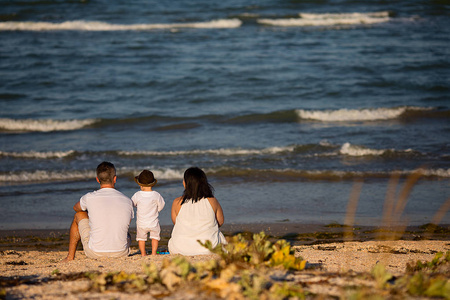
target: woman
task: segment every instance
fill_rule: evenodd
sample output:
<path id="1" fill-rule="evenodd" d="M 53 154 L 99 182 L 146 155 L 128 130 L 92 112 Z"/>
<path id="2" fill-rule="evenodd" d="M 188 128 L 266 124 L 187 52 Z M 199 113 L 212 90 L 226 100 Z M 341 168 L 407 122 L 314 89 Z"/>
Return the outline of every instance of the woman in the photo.
<path id="1" fill-rule="evenodd" d="M 224 218 L 223 211 L 218 201 L 213 194 L 213 188 L 208 182 L 205 173 L 200 169 L 196 167 L 191 167 L 185 171 L 184 176 L 183 185 L 185 189 L 183 195 L 175 199 L 172 205 L 171 214 L 174 225 L 171 238 L 168 243 L 169 253 L 174 254 L 191 255 L 210 254 L 210 251 L 198 243 L 198 239 L 203 243 L 207 240 L 211 241 L 213 248 L 219 244 L 227 244 L 223 234 L 219 231 L 219 227 L 224 223 Z"/>

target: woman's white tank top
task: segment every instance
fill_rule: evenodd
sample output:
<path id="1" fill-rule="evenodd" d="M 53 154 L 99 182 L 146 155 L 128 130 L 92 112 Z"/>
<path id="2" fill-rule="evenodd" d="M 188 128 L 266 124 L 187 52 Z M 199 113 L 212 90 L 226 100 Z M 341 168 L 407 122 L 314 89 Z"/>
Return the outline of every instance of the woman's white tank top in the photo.
<path id="1" fill-rule="evenodd" d="M 209 250 L 200 245 L 196 240 L 200 240 L 203 244 L 207 240 L 211 241 L 213 247 L 220 243 L 226 244 L 226 241 L 222 233 L 220 232 L 214 211 L 208 199 L 204 198 L 194 203 L 188 201 L 182 205 L 178 214 L 176 220 L 168 246 L 170 254 L 180 254 L 188 256 L 193 255 L 210 254 Z"/>

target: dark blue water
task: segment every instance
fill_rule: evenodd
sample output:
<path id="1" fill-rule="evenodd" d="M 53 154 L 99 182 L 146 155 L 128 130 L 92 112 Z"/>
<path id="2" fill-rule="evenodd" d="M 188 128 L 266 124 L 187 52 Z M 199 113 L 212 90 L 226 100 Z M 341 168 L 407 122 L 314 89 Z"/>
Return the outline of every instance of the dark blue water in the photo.
<path id="1" fill-rule="evenodd" d="M 132 178 L 145 168 L 151 169 L 159 181 L 157 189 L 169 203 L 161 215 L 161 224 L 170 224 L 170 202 L 182 193 L 181 177 L 185 169 L 194 165 L 205 170 L 225 211 L 226 222 L 236 223 L 285 221 L 311 223 L 344 222 L 349 198 L 355 181 L 364 181 L 355 218 L 358 224 L 380 225 L 390 178 L 399 176 L 398 195 L 410 176 L 420 169 L 421 175 L 410 192 L 405 209 L 398 213 L 397 221 L 409 224 L 429 223 L 449 197 L 450 157 L 450 47 L 450 3 L 446 1 L 369 1 L 223 1 L 183 0 L 168 4 L 155 1 L 0 1 L 0 229 L 23 228 L 66 228 L 70 222 L 73 204 L 85 193 L 97 189 L 94 168 L 103 160 L 113 161 L 118 169 L 118 189 L 130 196 L 138 189 Z M 448 212 L 440 222 L 450 223 Z"/>

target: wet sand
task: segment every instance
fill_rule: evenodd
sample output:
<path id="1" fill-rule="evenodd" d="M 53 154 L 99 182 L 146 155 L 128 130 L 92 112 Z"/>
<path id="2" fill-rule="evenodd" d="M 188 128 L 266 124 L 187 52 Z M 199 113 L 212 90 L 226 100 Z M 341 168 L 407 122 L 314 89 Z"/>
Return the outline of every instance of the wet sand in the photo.
<path id="1" fill-rule="evenodd" d="M 404 228 L 400 227 L 382 228 L 371 226 L 354 226 L 350 227 L 338 224 L 306 224 L 286 222 L 281 222 L 277 223 L 243 224 L 224 224 L 221 229 L 225 236 L 231 236 L 239 233 L 250 239 L 253 233 L 258 233 L 262 231 L 273 241 L 280 239 L 284 239 L 290 242 L 292 246 L 318 244 L 335 242 L 352 241 L 389 240 L 395 239 L 408 240 L 450 240 L 450 225 L 442 225 L 435 227 L 431 225 L 413 226 Z M 20 229 L 18 230 L 0 230 L 0 250 L 66 250 L 68 246 L 69 235 L 69 229 Z M 167 244 L 170 237 L 173 226 L 161 226 L 161 240 L 158 248 L 161 252 L 167 250 Z M 136 234 L 135 228 L 130 228 L 130 232 L 132 239 L 132 248 L 137 248 L 138 244 L 135 240 Z"/>

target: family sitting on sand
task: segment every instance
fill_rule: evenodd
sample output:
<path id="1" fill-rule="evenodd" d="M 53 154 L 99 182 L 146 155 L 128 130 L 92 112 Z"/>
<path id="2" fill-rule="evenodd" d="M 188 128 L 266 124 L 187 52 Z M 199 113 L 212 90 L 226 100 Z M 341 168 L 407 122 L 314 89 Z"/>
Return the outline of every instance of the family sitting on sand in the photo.
<path id="1" fill-rule="evenodd" d="M 131 238 L 128 232 L 130 223 L 134 216 L 133 206 L 137 206 L 137 233 L 136 237 L 142 257 L 146 255 L 145 242 L 149 233 L 152 243 L 152 255 L 155 255 L 160 237 L 160 229 L 158 215 L 165 205 L 163 197 L 151 188 L 158 182 L 150 170 L 143 170 L 135 179 L 141 190 L 135 193 L 131 199 L 114 188 L 117 179 L 115 166 L 109 162 L 102 162 L 96 169 L 97 181 L 100 185 L 100 190 L 85 194 L 74 206 L 75 214 L 70 229 L 69 252 L 64 262 L 73 260 L 80 239 L 86 256 L 94 259 L 102 257 L 121 257 L 130 255 Z M 186 170 L 184 174 L 183 185 L 185 189 L 183 195 L 175 199 L 172 204 L 171 215 L 174 226 L 168 245 L 170 254 L 192 255 L 209 254 L 209 250 L 201 246 L 197 241 L 211 241 L 214 246 L 227 243 L 219 228 L 224 222 L 223 211 L 218 201 L 213 194 L 212 187 L 208 182 L 206 175 L 202 170 L 195 166 Z"/>

